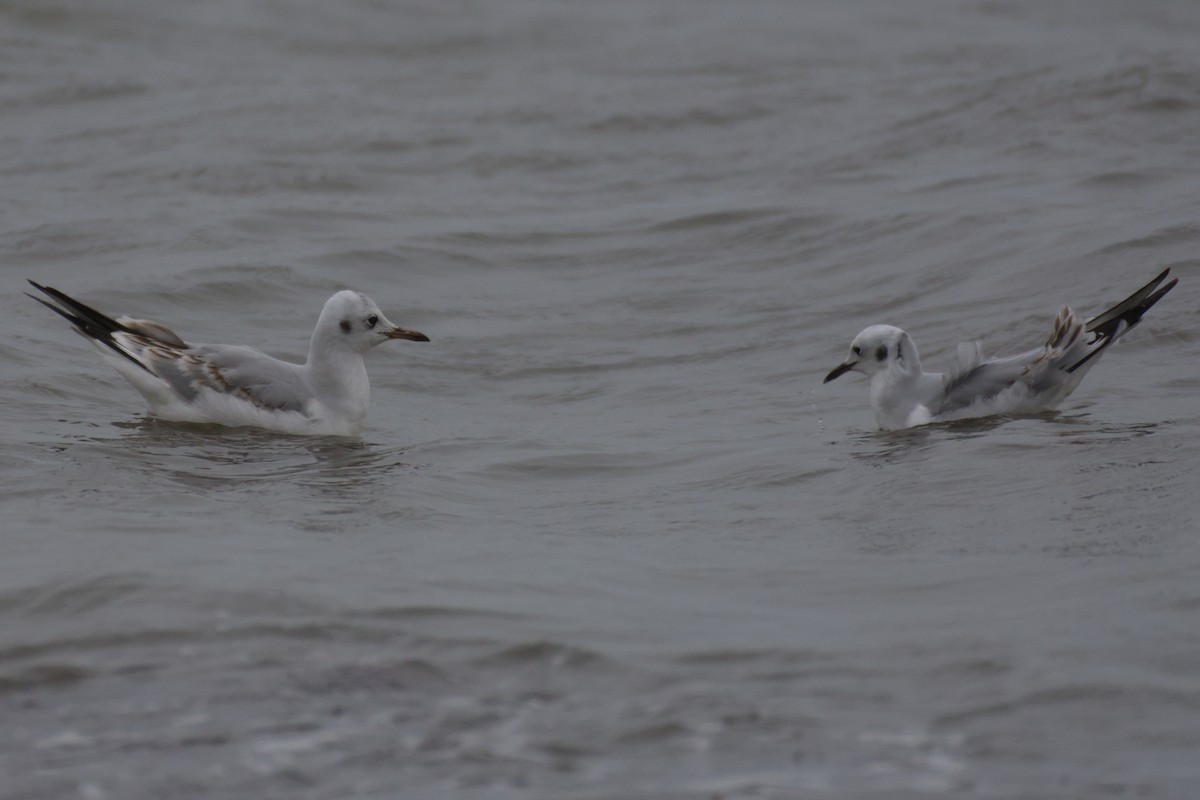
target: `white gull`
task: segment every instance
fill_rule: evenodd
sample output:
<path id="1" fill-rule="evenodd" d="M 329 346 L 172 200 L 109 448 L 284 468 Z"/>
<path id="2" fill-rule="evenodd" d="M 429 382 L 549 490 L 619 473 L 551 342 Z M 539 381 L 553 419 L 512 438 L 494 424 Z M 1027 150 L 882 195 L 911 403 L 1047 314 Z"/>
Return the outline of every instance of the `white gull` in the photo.
<path id="1" fill-rule="evenodd" d="M 1082 323 L 1068 306 L 1059 311 L 1050 337 L 1042 347 L 1006 357 L 984 359 L 980 341 L 959 344 L 955 366 L 949 373 L 932 373 L 923 371 L 915 343 L 907 332 L 889 325 L 871 325 L 852 340 L 849 358 L 827 374 L 824 384 L 849 371 L 857 371 L 869 376 L 871 401 L 878 425 L 884 429 L 900 429 L 933 422 L 998 414 L 1024 414 L 1052 408 L 1073 392 L 1099 355 L 1139 322 L 1144 313 L 1177 284 L 1177 278 L 1158 288 L 1170 271 L 1166 269 L 1119 304 Z"/>
<path id="2" fill-rule="evenodd" d="M 335 293 L 324 305 L 312 334 L 305 364 L 282 361 L 245 345 L 188 344 L 162 323 L 125 317 L 111 318 L 57 290 L 28 281 L 54 302 L 28 295 L 71 322 L 75 330 L 94 344 L 106 360 L 146 398 L 150 415 L 168 420 L 266 428 L 287 433 L 355 436 L 361 431 L 369 407 L 369 382 L 363 358 L 367 351 L 388 340 L 430 341 L 424 334 L 397 326 L 387 320 L 374 302 L 361 293 L 345 290 Z"/>

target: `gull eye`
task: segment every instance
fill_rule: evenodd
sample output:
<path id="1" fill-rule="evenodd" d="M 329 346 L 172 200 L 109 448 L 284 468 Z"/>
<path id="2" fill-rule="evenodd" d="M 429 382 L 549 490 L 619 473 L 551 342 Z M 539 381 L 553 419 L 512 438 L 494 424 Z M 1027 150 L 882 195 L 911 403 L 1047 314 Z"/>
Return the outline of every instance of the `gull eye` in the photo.
<path id="1" fill-rule="evenodd" d="M 374 328 L 378 322 L 378 315 L 371 315 L 366 319 L 366 323 L 368 328 Z"/>
<path id="2" fill-rule="evenodd" d="M 862 348 L 856 345 L 851 348 L 853 354 L 857 356 L 862 356 Z"/>

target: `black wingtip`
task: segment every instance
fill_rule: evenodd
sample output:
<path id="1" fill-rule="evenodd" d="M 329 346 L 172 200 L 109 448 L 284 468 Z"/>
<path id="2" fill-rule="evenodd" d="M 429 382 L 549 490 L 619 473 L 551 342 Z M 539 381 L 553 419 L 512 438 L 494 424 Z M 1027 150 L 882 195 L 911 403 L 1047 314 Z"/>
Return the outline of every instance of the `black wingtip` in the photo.
<path id="1" fill-rule="evenodd" d="M 112 337 L 115 332 L 133 333 L 130 329 L 104 314 L 51 287 L 47 287 L 27 278 L 30 284 L 54 300 L 58 305 L 28 293 L 27 295 L 70 322 L 77 332 L 105 346 L 149 373 L 149 368 L 119 346 Z"/>
<path id="2" fill-rule="evenodd" d="M 1093 335 L 1092 344 L 1099 342 L 1099 346 L 1092 350 L 1083 358 L 1067 369 L 1067 373 L 1073 373 L 1106 350 L 1110 345 L 1139 323 L 1144 314 L 1178 284 L 1178 278 L 1173 279 L 1160 287 L 1159 285 L 1169 274 L 1171 268 L 1166 268 L 1152 280 L 1121 302 L 1088 321 L 1086 325 L 1087 332 Z"/>
<path id="3" fill-rule="evenodd" d="M 1170 274 L 1170 268 L 1166 267 L 1151 280 L 1120 302 L 1086 321 L 1086 331 L 1091 332 L 1098 331 L 1108 326 L 1114 321 L 1127 317 L 1131 311 L 1141 309 L 1142 314 L 1176 284 L 1178 279 L 1173 280 L 1167 285 L 1155 291 L 1158 286 Z"/>
<path id="4" fill-rule="evenodd" d="M 1156 291 L 1147 301 L 1147 308 L 1155 303 L 1165 295 L 1178 284 L 1179 280 L 1176 277 Z"/>
<path id="5" fill-rule="evenodd" d="M 41 298 L 26 292 L 24 294 L 59 315 L 76 325 L 78 324 L 76 318 L 57 306 Z"/>
<path id="6" fill-rule="evenodd" d="M 29 283 L 55 301 L 57 307 L 38 297 L 30 295 L 34 299 L 51 308 L 73 322 L 86 334 L 102 340 L 116 331 L 131 332 L 128 328 L 112 318 L 56 289 L 36 283 L 30 279 L 26 279 Z"/>

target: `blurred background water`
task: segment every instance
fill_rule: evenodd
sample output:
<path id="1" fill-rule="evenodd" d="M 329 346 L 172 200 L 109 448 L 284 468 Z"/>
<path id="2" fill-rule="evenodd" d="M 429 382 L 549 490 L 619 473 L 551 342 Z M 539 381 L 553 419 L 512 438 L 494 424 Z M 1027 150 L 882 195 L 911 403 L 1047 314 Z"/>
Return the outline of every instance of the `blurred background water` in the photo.
<path id="1" fill-rule="evenodd" d="M 1200 6 L 1187 2 L 717 2 L 670 0 L 579 2 L 0 0 L 0 355 L 0 719 L 2 798 L 696 798 L 1195 798 L 1200 775 L 1198 292 L 1200 288 Z M 372 412 L 361 442 L 171 424 L 145 418 L 141 398 L 58 319 L 22 295 L 28 276 L 108 310 L 167 321 L 187 340 L 246 343 L 299 360 L 323 300 L 343 286 L 367 291 L 393 320 L 428 333 L 430 345 L 394 344 L 371 353 Z M 1040 343 L 1064 302 L 1089 315 L 1130 292 L 1168 265 L 1182 282 L 1055 413 L 878 433 L 861 378 L 819 384 L 861 327 L 886 321 L 909 329 L 933 369 L 964 339 L 983 336 L 990 352 Z"/>

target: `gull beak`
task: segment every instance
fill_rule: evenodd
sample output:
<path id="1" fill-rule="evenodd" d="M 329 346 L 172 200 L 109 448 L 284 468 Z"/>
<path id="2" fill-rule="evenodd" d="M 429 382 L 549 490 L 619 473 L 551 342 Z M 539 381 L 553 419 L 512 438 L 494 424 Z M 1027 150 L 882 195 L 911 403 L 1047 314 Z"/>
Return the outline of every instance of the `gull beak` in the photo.
<path id="1" fill-rule="evenodd" d="M 858 362 L 847 361 L 833 368 L 824 379 L 822 383 L 827 383 L 837 378 L 846 372 L 854 368 Z"/>
<path id="2" fill-rule="evenodd" d="M 400 339 L 421 342 L 426 342 L 430 341 L 426 335 L 417 331 L 396 326 L 383 332 L 383 335 L 390 340 Z"/>

